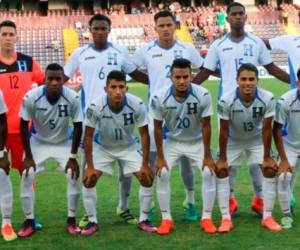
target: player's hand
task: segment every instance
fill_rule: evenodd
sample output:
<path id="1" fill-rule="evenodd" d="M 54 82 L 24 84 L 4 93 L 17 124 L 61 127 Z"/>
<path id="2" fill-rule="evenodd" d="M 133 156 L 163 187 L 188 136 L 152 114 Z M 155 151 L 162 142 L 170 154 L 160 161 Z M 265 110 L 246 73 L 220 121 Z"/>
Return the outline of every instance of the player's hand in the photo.
<path id="1" fill-rule="evenodd" d="M 142 165 L 139 171 L 135 173 L 135 175 L 141 184 L 142 186 L 147 187 L 151 187 L 153 182 L 154 177 L 151 169 L 150 165 Z"/>
<path id="2" fill-rule="evenodd" d="M 283 160 L 282 162 L 281 160 L 278 166 L 277 176 L 279 176 L 283 173 L 284 173 L 284 177 L 285 179 L 288 172 L 291 173 L 293 172 L 291 171 L 293 171 L 291 166 L 287 160 Z"/>
<path id="3" fill-rule="evenodd" d="M 216 173 L 219 178 L 224 178 L 228 176 L 229 174 L 229 169 L 228 162 L 224 160 L 218 160 L 216 163 Z"/>
<path id="4" fill-rule="evenodd" d="M 169 169 L 166 162 L 164 158 L 157 158 L 156 161 L 156 175 L 160 177 L 161 176 L 161 172 L 163 168 L 166 168 L 168 171 Z"/>
<path id="5" fill-rule="evenodd" d="M 1 158 L 0 159 L 0 168 L 4 170 L 7 175 L 9 175 L 10 167 L 10 163 L 8 159 L 8 155 L 7 152 L 4 152 L 4 156 Z"/>
<path id="6" fill-rule="evenodd" d="M 267 168 L 269 168 L 275 171 L 276 173 L 278 169 L 277 166 L 276 161 L 271 157 L 264 157 L 262 165 L 261 164 L 262 169 Z"/>
<path id="7" fill-rule="evenodd" d="M 101 172 L 103 171 L 96 170 L 93 168 L 91 168 L 87 167 L 84 172 L 83 179 L 83 183 L 86 188 L 92 188 L 96 186 L 97 181 L 103 173 Z"/>
<path id="8" fill-rule="evenodd" d="M 65 170 L 66 175 L 69 168 L 70 170 L 71 168 L 72 175 L 71 173 L 71 178 L 74 179 L 76 178 L 76 180 L 79 178 L 80 170 L 78 163 L 76 159 L 72 159 L 70 157 L 66 165 Z"/>
<path id="9" fill-rule="evenodd" d="M 212 176 L 216 171 L 216 165 L 211 156 L 209 157 L 205 157 L 203 160 L 202 169 L 203 171 L 204 167 L 208 167 L 210 169 Z"/>
<path id="10" fill-rule="evenodd" d="M 22 172 L 26 171 L 25 174 L 26 178 L 28 176 L 28 172 L 31 166 L 32 168 L 33 166 L 34 172 L 36 169 L 36 165 L 33 159 L 31 158 L 26 157 L 23 161 L 22 166 L 23 170 Z"/>

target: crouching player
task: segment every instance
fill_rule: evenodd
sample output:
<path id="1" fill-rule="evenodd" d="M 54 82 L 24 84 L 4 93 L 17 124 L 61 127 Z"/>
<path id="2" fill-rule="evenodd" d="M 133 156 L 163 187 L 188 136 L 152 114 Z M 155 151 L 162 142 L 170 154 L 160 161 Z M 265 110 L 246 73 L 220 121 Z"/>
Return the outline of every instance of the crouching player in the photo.
<path id="1" fill-rule="evenodd" d="M 300 106 L 300 92 L 299 88 L 300 84 L 300 70 L 298 70 L 297 75 L 298 80 L 297 82 L 298 88 L 289 91 L 283 95 L 277 103 L 275 119 L 273 130 L 275 144 L 280 158 L 278 172 L 277 171 L 278 181 L 277 188 L 279 201 L 283 215 L 281 222 L 283 228 L 288 229 L 292 227 L 293 220 L 291 214 L 290 203 L 297 170 L 299 164 L 300 152 L 300 128 L 299 124 Z M 282 137 L 281 129 L 287 123 L 286 129 L 287 135 Z"/>
<path id="2" fill-rule="evenodd" d="M 151 111 L 154 118 L 155 138 L 157 149 L 157 195 L 160 208 L 162 215 L 162 221 L 157 231 L 158 234 L 163 235 L 169 234 L 173 229 L 174 225 L 171 214 L 170 203 L 170 176 L 172 167 L 183 157 L 186 157 L 190 162 L 192 166 L 200 167 L 203 179 L 202 184 L 203 211 L 201 223 L 201 228 L 208 233 L 215 233 L 217 230 L 211 219 L 211 215 L 215 198 L 216 192 L 215 164 L 211 156 L 210 149 L 211 129 L 210 118 L 213 113 L 211 100 L 211 96 L 207 90 L 197 85 L 191 84 L 191 65 L 189 61 L 185 59 L 175 59 L 170 70 L 171 74 L 172 86 L 157 93 L 151 101 Z M 226 226 L 222 223 L 219 231 L 230 231 L 232 224 L 230 218 L 228 203 L 230 198 L 223 196 L 219 202 L 222 209 L 226 207 L 226 213 L 230 223 Z M 166 135 L 166 140 L 163 144 L 163 122 L 169 131 Z M 227 177 L 225 186 L 229 191 L 229 183 Z"/>
<path id="3" fill-rule="evenodd" d="M 238 70 L 237 75 L 237 81 L 238 87 L 221 98 L 218 104 L 218 113 L 220 117 L 220 136 L 219 141 L 220 155 L 217 164 L 217 169 L 228 169 L 228 164 L 232 169 L 241 166 L 242 160 L 242 155 L 245 154 L 248 167 L 256 166 L 262 163 L 262 176 L 258 176 L 253 180 L 262 184 L 262 194 L 264 198 L 264 205 L 259 209 L 263 209 L 263 215 L 262 226 L 272 230 L 280 230 L 281 228 L 272 217 L 271 213 L 276 195 L 274 172 L 276 168 L 276 163 L 270 155 L 272 136 L 272 120 L 275 113 L 275 100 L 272 93 L 257 87 L 258 83 L 258 70 L 253 64 L 242 64 Z"/>
<path id="4" fill-rule="evenodd" d="M 117 160 L 126 176 L 135 175 L 142 185 L 140 188 L 152 187 L 153 176 L 149 164 L 149 139 L 147 115 L 146 108 L 141 99 L 133 95 L 127 93 L 126 77 L 123 72 L 114 70 L 108 74 L 105 90 L 106 94 L 91 102 L 86 112 L 84 144 L 87 165 L 84 174 L 84 179 L 83 196 L 84 204 L 89 220 L 89 222 L 82 231 L 82 235 L 90 235 L 94 233 L 98 230 L 98 223 L 96 215 L 96 205 L 97 197 L 95 185 L 102 174 L 112 175 L 114 166 Z M 136 142 L 136 137 L 134 133 L 135 127 L 138 127 L 141 138 L 142 156 L 139 151 L 139 146 Z M 98 142 L 93 144 L 94 130 L 99 129 L 99 137 L 95 140 Z M 140 210 L 143 210 L 143 203 L 140 199 Z"/>
<path id="5" fill-rule="evenodd" d="M 18 234 L 19 237 L 27 237 L 31 235 L 35 232 L 34 221 L 34 190 L 32 186 L 35 178 L 35 174 L 44 170 L 46 161 L 50 158 L 54 158 L 65 173 L 67 181 L 68 218 L 67 219 L 67 230 L 69 234 L 79 234 L 80 230 L 76 225 L 75 216 L 81 189 L 79 177 L 79 167 L 76 158 L 82 132 L 82 113 L 79 96 L 72 90 L 63 86 L 63 78 L 64 74 L 63 69 L 60 65 L 54 63 L 47 66 L 46 71 L 46 81 L 45 85 L 34 89 L 28 92 L 24 98 L 22 107 L 20 112 L 21 120 L 20 128 L 25 151 L 25 157 L 23 161 L 23 168 L 21 184 L 21 198 L 25 219 L 23 227 Z M 74 129 L 72 143 L 68 139 L 68 131 L 70 119 L 73 121 Z M 32 120 L 35 131 L 30 138 L 28 127 L 30 119 Z"/>

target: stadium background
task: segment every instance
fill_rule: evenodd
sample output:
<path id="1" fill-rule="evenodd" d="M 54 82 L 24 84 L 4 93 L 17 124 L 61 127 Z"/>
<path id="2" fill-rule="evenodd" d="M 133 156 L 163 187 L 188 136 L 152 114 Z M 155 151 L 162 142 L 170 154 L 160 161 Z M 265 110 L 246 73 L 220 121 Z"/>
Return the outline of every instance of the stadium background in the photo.
<path id="1" fill-rule="evenodd" d="M 0 242 L 0 249 L 112 249 L 221 249 L 298 249 L 300 245 L 299 233 L 300 227 L 296 217 L 293 229 L 278 234 L 270 232 L 260 227 L 260 219 L 249 210 L 252 190 L 247 173 L 247 168 L 243 166 L 238 176 L 237 195 L 239 202 L 239 211 L 234 220 L 234 229 L 229 235 L 205 235 L 200 229 L 198 223 L 183 222 L 183 210 L 181 204 L 184 197 L 184 188 L 177 169 L 172 172 L 172 212 L 175 222 L 175 232 L 166 238 L 139 232 L 136 227 L 124 224 L 115 214 L 118 194 L 117 175 L 112 178 L 103 178 L 98 185 L 98 215 L 100 219 L 100 231 L 90 238 L 72 237 L 65 232 L 66 188 L 64 176 L 55 171 L 55 163 L 48 161 L 49 171 L 37 178 L 36 211 L 44 227 L 41 232 L 28 239 L 22 239 L 9 243 Z M 132 54 L 141 44 L 155 38 L 153 14 L 164 7 L 172 10 L 180 24 L 176 33 L 178 39 L 193 43 L 204 57 L 212 40 L 226 32 L 218 24 L 217 13 L 225 10 L 231 0 L 217 1 L 202 0 L 182 1 L 129 1 L 87 1 L 71 0 L 67 1 L 1 0 L 0 5 L 0 20 L 10 19 L 16 22 L 18 29 L 18 37 L 17 50 L 35 57 L 44 69 L 49 62 L 57 62 L 63 65 L 75 48 L 90 42 L 87 23 L 93 13 L 101 13 L 109 15 L 112 20 L 112 30 L 109 39 L 126 46 Z M 299 20 L 299 7 L 292 1 L 245 0 L 240 2 L 246 5 L 248 17 L 246 29 L 263 38 L 269 38 L 285 34 L 298 34 L 300 29 Z M 14 207 L 13 222 L 16 229 L 22 223 L 23 217 L 19 197 L 19 176 L 12 170 L 12 177 L 14 189 Z M 263 79 L 260 85 L 270 90 L 278 97 L 287 90 L 288 86 L 274 79 Z M 130 207 L 135 215 L 138 216 L 138 183 L 134 182 L 130 199 Z M 136 83 L 130 83 L 130 91 L 146 100 L 147 87 Z M 275 64 L 287 69 L 287 56 L 283 53 L 275 51 L 272 54 Z M 197 171 L 196 178 L 196 194 L 197 208 L 200 214 L 201 203 L 200 194 L 201 178 Z M 213 100 L 216 100 L 217 81 L 209 81 L 204 84 L 213 94 Z M 214 116 L 212 146 L 215 151 L 217 147 L 216 118 Z M 160 218 L 159 207 L 155 207 L 155 224 L 158 225 Z M 80 83 L 80 75 L 71 80 L 71 84 L 76 85 Z M 266 72 L 261 68 L 259 76 L 269 78 Z M 274 213 L 276 218 L 280 217 L 278 205 Z M 84 213 L 81 202 L 79 217 Z M 299 197 L 298 184 L 295 195 Z"/>

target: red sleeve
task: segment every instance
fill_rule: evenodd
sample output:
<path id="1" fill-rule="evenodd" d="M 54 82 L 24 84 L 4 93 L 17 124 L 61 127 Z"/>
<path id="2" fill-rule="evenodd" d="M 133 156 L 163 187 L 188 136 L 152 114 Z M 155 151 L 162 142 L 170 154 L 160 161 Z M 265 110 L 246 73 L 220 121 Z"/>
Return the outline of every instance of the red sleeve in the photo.
<path id="1" fill-rule="evenodd" d="M 39 84 L 40 85 L 44 84 L 45 74 L 42 70 L 37 62 L 33 59 L 32 70 L 32 81 Z"/>

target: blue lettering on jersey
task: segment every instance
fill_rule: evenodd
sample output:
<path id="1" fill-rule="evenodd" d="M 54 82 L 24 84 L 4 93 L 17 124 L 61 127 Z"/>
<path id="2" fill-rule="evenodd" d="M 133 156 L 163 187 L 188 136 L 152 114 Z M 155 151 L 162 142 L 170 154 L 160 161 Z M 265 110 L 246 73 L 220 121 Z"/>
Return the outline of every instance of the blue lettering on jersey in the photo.
<path id="1" fill-rule="evenodd" d="M 107 58 L 108 60 L 107 65 L 118 65 L 117 58 L 117 53 L 108 52 L 108 58 Z"/>
<path id="2" fill-rule="evenodd" d="M 18 64 L 19 71 L 23 71 L 24 72 L 28 71 L 27 62 L 24 60 L 17 60 L 17 64 Z"/>
<path id="3" fill-rule="evenodd" d="M 124 120 L 124 126 L 130 125 L 134 123 L 133 114 L 132 112 L 130 113 L 126 114 L 128 113 L 123 114 Z"/>
<path id="4" fill-rule="evenodd" d="M 64 105 L 58 104 L 58 108 L 59 114 L 58 116 L 61 117 L 67 117 L 68 115 L 68 105 Z"/>
<path id="5" fill-rule="evenodd" d="M 253 56 L 253 44 L 244 44 L 244 56 Z"/>
<path id="6" fill-rule="evenodd" d="M 188 108 L 187 114 L 196 114 L 197 112 L 197 103 L 187 103 L 187 110 Z"/>

